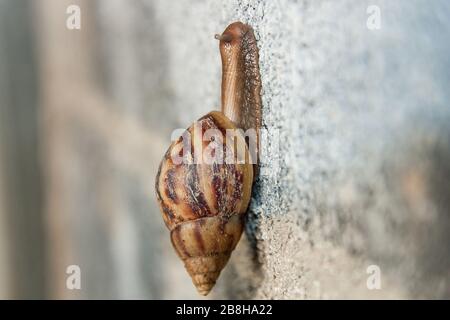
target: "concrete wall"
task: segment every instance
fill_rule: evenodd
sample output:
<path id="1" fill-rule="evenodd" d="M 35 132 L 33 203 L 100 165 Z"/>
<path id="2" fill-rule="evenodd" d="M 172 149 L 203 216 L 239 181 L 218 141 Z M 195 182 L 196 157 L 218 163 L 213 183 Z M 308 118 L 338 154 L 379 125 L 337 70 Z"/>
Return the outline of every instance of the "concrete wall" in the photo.
<path id="1" fill-rule="evenodd" d="M 260 1 L 126 1 L 122 0 L 66 1 L 47 0 L 34 8 L 39 46 L 44 176 L 47 186 L 45 206 L 48 236 L 50 296 L 68 298 L 197 298 L 194 288 L 174 253 L 154 199 L 153 186 L 157 163 L 169 144 L 172 129 L 188 126 L 191 122 L 219 106 L 220 58 L 214 34 L 222 31 L 231 22 L 238 20 L 251 24 L 257 34 L 263 89 L 263 124 L 269 134 L 263 142 L 264 164 L 255 186 L 245 234 L 211 296 L 215 298 L 450 298 L 450 190 L 448 181 L 450 177 L 450 59 L 450 7 L 446 0 L 417 1 Z M 65 267 L 70 264 L 80 264 L 85 281 L 81 292 L 65 289 Z M 83 22 L 81 31 L 65 30 L 65 9 L 70 2 L 81 5 Z M 369 30 L 366 25 L 368 5 L 377 5 L 381 10 L 381 30 Z M 381 269 L 381 290 L 368 290 L 366 269 L 373 264 Z"/>
<path id="2" fill-rule="evenodd" d="M 327 297 L 449 297 L 450 239 L 446 232 L 450 223 L 449 188 L 445 178 L 450 176 L 450 112 L 448 86 L 450 77 L 449 44 L 450 27 L 447 19 L 450 9 L 446 1 L 233 1 L 225 3 L 181 1 L 171 5 L 164 1 L 143 1 L 131 7 L 121 1 L 102 1 L 98 6 L 101 17 L 101 32 L 107 36 L 106 59 L 112 67 L 112 89 L 122 105 L 132 104 L 142 109 L 161 103 L 168 105 L 151 119 L 170 119 L 178 127 L 184 127 L 219 104 L 220 65 L 217 44 L 211 36 L 233 21 L 240 20 L 253 25 L 259 41 L 263 87 L 263 124 L 270 134 L 263 148 L 267 155 L 263 175 L 256 183 L 247 230 L 248 241 L 240 245 L 219 286 L 224 297 L 272 298 Z M 382 291 L 369 291 L 366 287 L 366 268 L 372 264 L 378 265 L 383 273 Z M 374 4 L 381 8 L 381 30 L 369 30 L 366 25 L 368 6 Z M 171 100 L 154 99 L 152 81 L 157 82 L 158 92 L 170 92 Z M 120 25 L 115 22 L 119 16 L 124 20 Z"/>

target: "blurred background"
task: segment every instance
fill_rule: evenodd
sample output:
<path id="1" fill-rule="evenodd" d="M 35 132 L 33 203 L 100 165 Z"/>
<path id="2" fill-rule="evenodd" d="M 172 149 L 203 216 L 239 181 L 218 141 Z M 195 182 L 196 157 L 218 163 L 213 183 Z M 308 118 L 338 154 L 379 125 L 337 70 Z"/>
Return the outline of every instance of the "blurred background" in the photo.
<path id="1" fill-rule="evenodd" d="M 450 298 L 450 33 L 450 1 L 286 1 L 245 0 L 222 3 L 214 1 L 110 0 L 0 0 L 0 298 L 187 299 L 198 298 L 190 279 L 173 250 L 154 197 L 154 180 L 159 162 L 169 143 L 172 129 L 187 127 L 191 122 L 219 106 L 220 58 L 214 35 L 237 19 L 253 25 L 258 40 L 263 87 L 263 123 L 269 134 L 263 148 L 267 158 L 256 183 L 245 234 L 213 292 L 211 298 Z M 383 276 L 380 290 L 367 289 L 367 266 L 378 265 Z M 79 265 L 81 272 L 81 290 L 69 290 L 66 285 L 69 265 Z M 68 29 L 69 5 L 80 7 L 81 29 Z M 380 9 L 381 25 L 374 30 L 367 26 L 372 4 Z"/>

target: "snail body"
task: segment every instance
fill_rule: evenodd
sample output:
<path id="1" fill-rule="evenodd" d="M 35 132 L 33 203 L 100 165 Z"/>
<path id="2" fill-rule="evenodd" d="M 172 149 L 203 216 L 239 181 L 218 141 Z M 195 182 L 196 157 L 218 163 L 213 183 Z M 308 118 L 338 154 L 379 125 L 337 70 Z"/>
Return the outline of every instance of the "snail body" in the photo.
<path id="1" fill-rule="evenodd" d="M 222 59 L 222 111 L 213 111 L 202 117 L 188 128 L 182 136 L 171 144 L 160 165 L 156 179 L 156 194 L 165 224 L 169 230 L 172 244 L 181 259 L 199 293 L 205 295 L 209 293 L 229 259 L 243 232 L 245 216 L 250 201 L 253 181 L 255 173 L 254 167 L 255 157 L 249 149 L 243 131 L 253 127 L 258 134 L 260 118 L 260 84 L 258 66 L 258 53 L 252 29 L 244 24 L 237 22 L 232 24 L 219 36 Z M 253 140 L 259 143 L 257 133 Z"/>

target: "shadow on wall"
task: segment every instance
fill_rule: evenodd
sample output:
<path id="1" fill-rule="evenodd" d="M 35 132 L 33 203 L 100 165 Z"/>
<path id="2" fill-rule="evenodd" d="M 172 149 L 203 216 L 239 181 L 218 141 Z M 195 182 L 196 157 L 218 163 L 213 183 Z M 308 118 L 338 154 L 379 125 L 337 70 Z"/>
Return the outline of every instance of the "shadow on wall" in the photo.
<path id="1" fill-rule="evenodd" d="M 42 152 L 38 131 L 38 107 L 39 85 L 37 81 L 37 67 L 35 41 L 33 34 L 33 19 L 29 9 L 29 1 L 0 1 L 0 167 L 2 182 L 0 201 L 0 223 L 2 223 L 0 237 L 1 247 L 5 249 L 0 251 L 0 262 L 3 266 L 0 271 L 0 298 L 12 298 L 33 299 L 46 297 L 47 287 L 44 213 L 42 209 L 45 182 L 39 166 L 39 158 Z"/>
<path id="2" fill-rule="evenodd" d="M 433 206 L 427 213 L 431 213 L 432 221 L 425 221 L 416 236 L 423 239 L 423 246 L 418 254 L 419 267 L 422 273 L 418 276 L 420 285 L 412 288 L 411 292 L 417 292 L 416 297 L 432 297 L 444 299 L 450 297 L 450 254 L 449 250 L 450 240 L 450 190 L 449 186 L 450 176 L 450 127 L 446 124 L 439 132 L 439 136 L 434 144 L 430 145 L 427 152 L 431 160 L 425 179 L 425 183 L 429 199 Z"/>

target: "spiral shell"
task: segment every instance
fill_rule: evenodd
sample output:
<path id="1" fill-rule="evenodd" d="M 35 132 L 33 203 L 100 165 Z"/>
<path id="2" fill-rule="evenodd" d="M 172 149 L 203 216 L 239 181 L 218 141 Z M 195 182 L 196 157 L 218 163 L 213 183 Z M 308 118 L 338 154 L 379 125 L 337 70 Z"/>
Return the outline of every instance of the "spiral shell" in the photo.
<path id="1" fill-rule="evenodd" d="M 244 217 L 250 200 L 253 177 L 253 167 L 249 158 L 250 156 L 244 137 L 239 131 L 233 131 L 238 145 L 245 146 L 246 162 L 242 163 L 236 161 L 232 163 L 222 162 L 195 161 L 209 151 L 212 155 L 219 150 L 223 150 L 224 155 L 230 152 L 240 153 L 236 149 L 235 145 L 231 146 L 226 143 L 227 135 L 227 129 L 236 129 L 235 125 L 225 116 L 220 112 L 211 112 L 189 127 L 186 132 L 189 133 L 191 147 L 188 153 L 183 147 L 185 145 L 182 137 L 171 144 L 160 165 L 156 181 L 156 193 L 165 223 L 169 230 L 172 244 L 179 256 L 183 261 L 199 293 L 205 296 L 211 290 L 239 240 L 243 230 Z M 210 129 L 222 133 L 224 140 L 214 139 L 204 141 L 204 133 Z M 173 159 L 184 160 L 179 163 Z M 244 155 L 238 153 L 238 158 Z"/>

